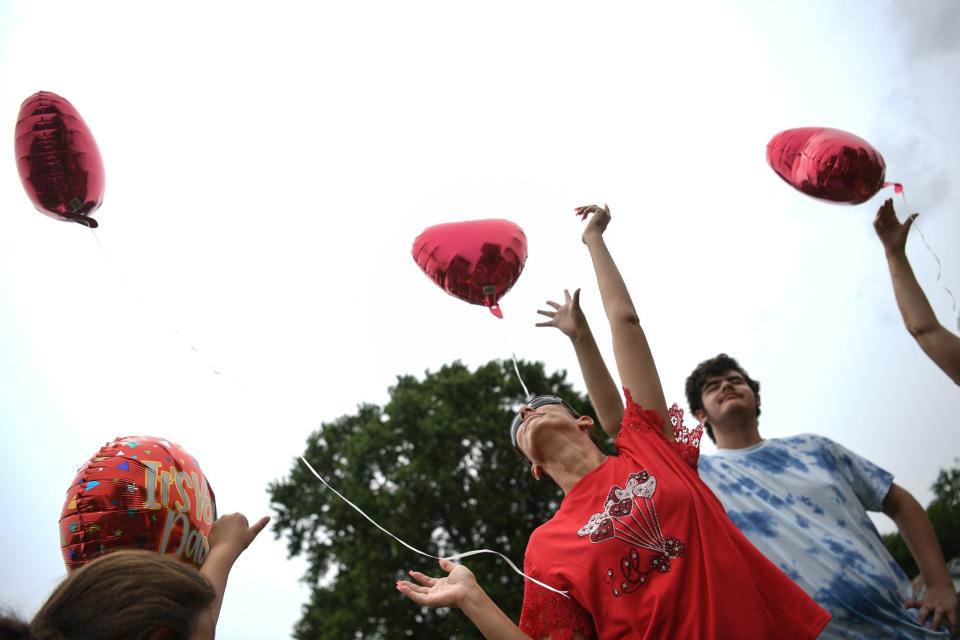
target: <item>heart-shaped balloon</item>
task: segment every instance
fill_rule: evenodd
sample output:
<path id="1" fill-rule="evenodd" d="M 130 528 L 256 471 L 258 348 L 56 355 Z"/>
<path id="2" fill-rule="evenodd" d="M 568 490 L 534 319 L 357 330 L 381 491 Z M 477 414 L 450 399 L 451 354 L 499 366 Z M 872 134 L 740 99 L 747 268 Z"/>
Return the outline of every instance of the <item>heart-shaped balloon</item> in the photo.
<path id="1" fill-rule="evenodd" d="M 97 222 L 89 216 L 102 204 L 105 183 L 103 163 L 98 147 L 89 129 L 77 111 L 66 99 L 49 92 L 38 92 L 24 101 L 21 107 L 15 133 L 15 151 L 20 178 L 29 197 L 38 210 L 57 219 L 76 222 L 92 228 L 97 227 Z"/>
<path id="2" fill-rule="evenodd" d="M 787 130 L 776 134 L 767 145 L 767 161 L 776 173 L 793 187 L 812 197 L 838 203 L 857 204 L 867 201 L 884 186 L 885 163 L 882 157 L 868 142 L 848 132 L 828 128 L 808 127 Z"/>
<path id="3" fill-rule="evenodd" d="M 500 218 L 434 225 L 424 230 L 414 241 L 412 252 L 413 258 L 426 275 L 448 293 L 470 303 L 489 307 L 493 315 L 503 318 L 497 301 L 516 283 L 524 267 L 527 256 L 527 241 L 523 229 L 511 222 Z"/>

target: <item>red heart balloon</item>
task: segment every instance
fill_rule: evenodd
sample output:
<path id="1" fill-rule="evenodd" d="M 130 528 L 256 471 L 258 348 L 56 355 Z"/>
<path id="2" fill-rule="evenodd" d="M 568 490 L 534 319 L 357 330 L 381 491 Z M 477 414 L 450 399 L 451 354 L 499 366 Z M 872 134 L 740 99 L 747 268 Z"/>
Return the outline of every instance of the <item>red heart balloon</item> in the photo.
<path id="1" fill-rule="evenodd" d="M 118 549 L 140 548 L 174 556 L 197 567 L 202 565 L 209 550 L 208 536 L 217 514 L 214 494 L 196 460 L 179 446 L 164 439 L 147 436 L 132 436 L 115 440 L 105 445 L 79 469 L 67 493 L 59 524 L 63 557 L 68 570 L 76 568 L 104 553 Z"/>
<path id="2" fill-rule="evenodd" d="M 867 201 L 884 186 L 885 163 L 882 157 L 868 142 L 848 132 L 828 128 L 808 127 L 786 130 L 775 135 L 767 145 L 767 161 L 777 174 L 789 184 L 802 192 L 815 198 L 840 203 L 857 204 Z"/>
<path id="3" fill-rule="evenodd" d="M 24 101 L 21 107 L 15 133 L 15 149 L 19 174 L 26 192 L 38 210 L 57 219 L 76 222 L 92 228 L 97 227 L 97 222 L 89 216 L 102 204 L 105 183 L 103 163 L 97 145 L 87 126 L 75 108 L 64 98 L 49 92 L 38 92 Z"/>
<path id="4" fill-rule="evenodd" d="M 498 219 L 439 224 L 428 228 L 414 240 L 412 252 L 413 258 L 427 276 L 448 293 L 469 303 L 488 306 L 495 315 L 502 318 L 498 303 L 501 297 L 508 292 L 517 280 L 524 267 L 527 255 L 527 239 L 522 229 L 510 221 Z"/>

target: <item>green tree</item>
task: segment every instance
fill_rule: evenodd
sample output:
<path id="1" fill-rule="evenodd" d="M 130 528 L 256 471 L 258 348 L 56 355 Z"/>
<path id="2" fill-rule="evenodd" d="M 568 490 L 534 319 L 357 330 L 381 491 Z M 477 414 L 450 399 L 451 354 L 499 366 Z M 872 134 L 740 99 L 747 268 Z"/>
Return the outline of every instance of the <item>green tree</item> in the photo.
<path id="1" fill-rule="evenodd" d="M 510 362 L 492 361 L 472 371 L 458 362 L 419 378 L 400 375 L 385 407 L 365 403 L 354 413 L 324 424 L 308 437 L 305 457 L 329 483 L 385 527 L 414 546 L 439 556 L 483 547 L 501 551 L 520 566 L 529 533 L 553 514 L 563 496 L 551 481 L 536 482 L 509 443 L 508 425 L 524 398 Z M 275 531 L 288 536 L 290 556 L 305 555 L 309 562 L 305 581 L 313 588 L 294 633 L 299 639 L 477 638 L 474 627 L 459 611 L 422 609 L 402 597 L 394 588 L 408 568 L 438 574 L 437 562 L 411 552 L 372 525 L 323 486 L 298 460 L 294 462 L 289 476 L 269 486 L 276 517 Z M 513 619 L 518 619 L 524 582 L 500 559 L 485 554 L 467 561 L 486 591 Z M 561 395 L 579 412 L 594 414 L 586 399 L 571 388 L 564 371 L 547 375 L 541 363 L 519 363 L 522 377 L 534 393 Z"/>
<path id="2" fill-rule="evenodd" d="M 960 467 L 950 469 L 941 469 L 936 480 L 932 486 L 935 498 L 927 508 L 927 513 L 936 532 L 945 557 L 948 561 L 953 558 L 960 557 Z M 908 576 L 912 578 L 918 574 L 919 570 L 904 541 L 899 533 L 883 535 L 884 542 L 891 554 Z"/>

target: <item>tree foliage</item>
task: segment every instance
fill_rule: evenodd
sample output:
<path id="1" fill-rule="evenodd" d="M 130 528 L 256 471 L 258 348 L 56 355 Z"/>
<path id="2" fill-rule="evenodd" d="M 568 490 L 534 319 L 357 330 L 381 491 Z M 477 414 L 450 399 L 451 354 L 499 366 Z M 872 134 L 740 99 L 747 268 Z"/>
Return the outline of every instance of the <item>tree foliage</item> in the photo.
<path id="1" fill-rule="evenodd" d="M 553 514 L 563 496 L 551 481 L 534 482 L 526 464 L 510 446 L 508 430 L 511 419 L 524 398 L 510 362 L 492 361 L 472 371 L 457 361 L 423 377 L 399 376 L 385 407 L 365 403 L 354 413 L 324 424 L 308 437 L 304 456 L 329 483 L 386 528 L 414 546 L 438 556 L 479 548 L 498 549 L 520 566 L 529 533 Z M 442 573 L 436 562 L 411 552 L 373 526 L 321 484 L 298 460 L 294 462 L 288 477 L 269 486 L 278 535 L 288 535 L 290 556 L 303 555 L 309 560 L 305 580 L 313 589 L 294 634 L 300 639 L 389 638 L 473 638 L 477 635 L 471 623 L 458 611 L 422 609 L 399 595 L 394 585 L 411 568 L 435 575 Z M 467 561 L 483 587 L 513 620 L 518 618 L 523 593 L 523 580 L 498 558 L 484 555 Z M 533 392 L 561 395 L 578 411 L 594 415 L 586 399 L 572 389 L 563 372 L 547 375 L 541 363 L 520 363 L 521 376 Z"/>
<path id="2" fill-rule="evenodd" d="M 934 527 L 946 560 L 960 557 L 960 467 L 950 469 L 941 469 L 932 487 L 935 498 L 927 508 L 927 513 Z M 885 545 L 906 574 L 910 577 L 917 576 L 919 570 L 903 539 L 899 533 L 883 535 Z"/>

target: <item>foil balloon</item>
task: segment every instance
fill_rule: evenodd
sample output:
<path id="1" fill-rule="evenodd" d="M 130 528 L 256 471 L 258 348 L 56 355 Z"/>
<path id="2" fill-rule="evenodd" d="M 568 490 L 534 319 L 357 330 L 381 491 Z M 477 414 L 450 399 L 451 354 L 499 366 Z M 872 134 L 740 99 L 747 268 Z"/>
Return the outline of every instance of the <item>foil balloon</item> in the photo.
<path id="1" fill-rule="evenodd" d="M 196 460 L 179 446 L 164 439 L 147 436 L 131 436 L 117 439 L 105 445 L 79 469 L 67 492 L 59 523 L 62 554 L 68 571 L 115 549 L 145 549 L 176 557 L 197 567 L 202 565 L 209 550 L 208 536 L 217 514 L 214 495 Z"/>
<path id="2" fill-rule="evenodd" d="M 885 163 L 881 155 L 866 141 L 850 133 L 835 129 L 810 127 L 786 130 L 775 135 L 767 145 L 767 161 L 776 173 L 791 186 L 812 197 L 837 203 L 858 204 L 868 200 L 885 186 Z"/>
<path id="3" fill-rule="evenodd" d="M 38 92 L 22 103 L 15 132 L 15 150 L 18 169 L 21 181 L 29 197 L 38 210 L 56 219 L 76 222 L 95 229 L 98 223 L 90 216 L 102 203 L 105 182 L 103 164 L 98 147 L 89 129 L 75 108 L 64 98 L 49 92 Z"/>
<path id="4" fill-rule="evenodd" d="M 426 275 L 448 293 L 469 303 L 487 306 L 496 317 L 503 318 L 498 302 L 516 282 L 524 267 L 527 255 L 527 239 L 521 228 L 510 221 L 499 219 L 490 219 L 441 224 L 429 227 L 415 239 L 412 251 L 413 258 Z"/>

